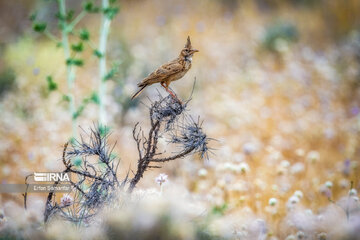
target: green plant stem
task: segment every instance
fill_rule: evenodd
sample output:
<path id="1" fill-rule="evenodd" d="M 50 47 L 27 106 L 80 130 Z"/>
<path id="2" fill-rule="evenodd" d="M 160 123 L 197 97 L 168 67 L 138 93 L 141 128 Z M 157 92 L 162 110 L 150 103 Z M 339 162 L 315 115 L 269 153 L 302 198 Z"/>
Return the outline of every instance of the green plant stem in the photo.
<path id="1" fill-rule="evenodd" d="M 75 109 L 75 101 L 73 93 L 75 77 L 75 70 L 72 65 L 66 65 L 68 93 L 69 94 L 67 94 L 69 98 L 70 112 L 72 124 L 72 133 L 73 137 L 76 137 L 77 129 L 76 119 L 74 119 Z M 68 36 L 69 31 L 68 24 L 67 25 L 66 20 L 63 19 L 59 21 L 61 21 L 63 25 L 62 32 L 62 45 L 64 50 L 65 60 L 66 62 L 66 60 L 71 58 L 70 53 L 69 41 Z M 58 0 L 59 7 L 59 11 L 61 16 L 66 16 L 66 7 L 65 0 Z"/>
<path id="2" fill-rule="evenodd" d="M 102 125 L 106 125 L 106 115 L 104 99 L 106 94 L 106 84 L 105 75 L 107 74 L 106 63 L 106 54 L 107 40 L 109 32 L 111 20 L 107 18 L 105 14 L 103 14 L 102 17 L 102 22 L 100 30 L 99 49 L 100 54 L 101 52 L 101 57 L 99 61 L 99 77 L 100 79 L 98 92 L 99 100 L 99 123 Z M 105 9 L 109 7 L 109 0 L 102 0 L 102 8 Z"/>
<path id="3" fill-rule="evenodd" d="M 45 36 L 46 36 L 51 40 L 57 43 L 60 41 L 51 33 L 46 29 L 44 32 Z"/>
<path id="4" fill-rule="evenodd" d="M 69 27 L 72 31 L 73 29 L 76 25 L 77 24 L 82 20 L 82 18 L 86 16 L 86 12 L 84 11 L 83 11 L 73 20 L 74 21 L 70 23 L 69 26 Z"/>

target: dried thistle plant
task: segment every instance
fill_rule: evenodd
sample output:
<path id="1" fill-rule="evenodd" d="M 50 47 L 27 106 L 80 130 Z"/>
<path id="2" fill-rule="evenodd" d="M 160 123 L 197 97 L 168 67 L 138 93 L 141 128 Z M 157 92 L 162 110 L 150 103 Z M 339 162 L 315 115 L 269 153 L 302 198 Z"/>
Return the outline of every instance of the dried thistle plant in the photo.
<path id="1" fill-rule="evenodd" d="M 64 172 L 71 172 L 73 177 L 70 182 L 72 187 L 72 191 L 70 195 L 64 195 L 60 202 L 57 202 L 55 197 L 56 193 L 51 191 L 48 195 L 44 215 L 44 221 L 47 222 L 54 216 L 59 216 L 67 220 L 78 224 L 90 222 L 99 210 L 106 205 L 111 205 L 111 202 L 115 200 L 117 191 L 124 191 L 131 193 L 143 176 L 146 171 L 151 168 L 161 168 L 160 164 L 166 162 L 182 158 L 192 153 L 200 153 L 201 158 L 207 158 L 209 150 L 208 143 L 209 139 L 203 131 L 198 119 L 196 123 L 186 112 L 188 101 L 183 104 L 180 103 L 171 96 L 163 97 L 159 93 L 159 99 L 149 105 L 150 128 L 146 133 L 137 123 L 133 130 L 133 137 L 137 145 L 138 154 L 137 167 L 133 177 L 129 179 L 129 172 L 122 180 L 118 180 L 117 171 L 120 161 L 111 154 L 115 145 L 109 145 L 108 140 L 109 134 L 100 127 L 95 127 L 91 129 L 86 138 L 82 136 L 70 144 L 66 143 L 64 147 L 62 161 L 65 168 Z M 160 136 L 167 137 L 168 143 L 177 146 L 178 151 L 168 156 L 163 152 L 159 152 L 158 141 Z M 24 205 L 26 207 L 27 195 L 25 192 L 24 199 Z M 54 185 L 60 184 L 55 182 Z"/>
<path id="2" fill-rule="evenodd" d="M 202 158 L 207 156 L 209 150 L 208 145 L 208 141 L 210 140 L 202 130 L 201 124 L 195 122 L 185 112 L 189 100 L 182 104 L 181 104 L 170 95 L 164 98 L 159 94 L 159 100 L 152 103 L 149 108 L 151 127 L 147 136 L 145 135 L 143 129 L 136 124 L 133 131 L 133 137 L 137 144 L 137 148 L 139 156 L 136 175 L 131 180 L 128 192 L 132 192 L 136 185 L 143 176 L 144 172 L 150 168 L 162 168 L 157 164 L 182 158 L 191 153 L 200 152 Z M 177 145 L 179 151 L 169 156 L 164 156 L 164 153 L 158 151 L 158 140 L 160 135 L 166 135 L 167 133 L 169 137 L 168 142 Z"/>
<path id="3" fill-rule="evenodd" d="M 89 221 L 104 204 L 108 202 L 113 198 L 115 193 L 119 188 L 123 187 L 126 182 L 127 178 L 119 182 L 116 174 L 120 161 L 112 156 L 112 151 L 115 145 L 111 147 L 107 142 L 108 136 L 107 131 L 103 131 L 98 127 L 91 129 L 87 141 L 81 136 L 80 141 L 76 140 L 70 146 L 67 142 L 64 147 L 62 160 L 65 167 L 64 172 L 70 172 L 76 176 L 71 179 L 70 183 L 73 189 L 72 194 L 72 202 L 65 204 L 62 203 L 58 204 L 55 199 L 55 192 L 50 192 L 47 197 L 46 206 L 44 214 L 44 221 L 47 222 L 51 216 L 58 214 L 62 217 L 72 222 L 79 223 Z M 53 184 L 57 185 L 58 181 Z"/>

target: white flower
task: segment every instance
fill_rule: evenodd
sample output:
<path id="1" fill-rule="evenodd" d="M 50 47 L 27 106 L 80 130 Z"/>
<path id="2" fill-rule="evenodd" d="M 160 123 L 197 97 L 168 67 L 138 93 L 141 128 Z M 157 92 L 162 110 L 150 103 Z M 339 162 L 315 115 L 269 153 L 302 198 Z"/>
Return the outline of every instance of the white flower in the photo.
<path id="1" fill-rule="evenodd" d="M 288 235 L 285 240 L 296 240 L 295 236 L 293 235 Z"/>
<path id="2" fill-rule="evenodd" d="M 68 194 L 64 194 L 60 201 L 61 202 L 61 206 L 69 206 L 73 204 L 73 198 Z"/>
<path id="3" fill-rule="evenodd" d="M 330 189 L 331 188 L 333 187 L 333 183 L 330 181 L 326 181 L 325 184 L 326 187 Z"/>
<path id="4" fill-rule="evenodd" d="M 291 166 L 290 171 L 293 174 L 297 174 L 303 172 L 305 169 L 305 167 L 303 163 L 302 162 L 299 162 L 295 163 L 295 164 Z"/>
<path id="5" fill-rule="evenodd" d="M 357 194 L 357 190 L 353 188 L 349 191 L 349 195 L 352 196 L 356 196 Z"/>
<path id="6" fill-rule="evenodd" d="M 296 190 L 294 194 L 295 197 L 296 195 L 299 199 L 303 198 L 303 194 L 302 191 L 298 190 Z"/>
<path id="7" fill-rule="evenodd" d="M 280 165 L 285 168 L 288 168 L 290 166 L 290 162 L 286 160 L 282 160 L 284 161 L 281 161 Z"/>
<path id="8" fill-rule="evenodd" d="M 245 154 L 249 154 L 249 155 L 254 153 L 258 151 L 258 148 L 256 144 L 249 142 L 248 142 L 244 144 L 243 147 L 243 151 Z"/>
<path id="9" fill-rule="evenodd" d="M 295 154 L 301 157 L 304 156 L 305 152 L 303 149 L 299 148 L 300 149 L 296 149 L 295 153 L 297 153 Z"/>
<path id="10" fill-rule="evenodd" d="M 240 162 L 239 167 L 242 173 L 246 173 L 250 171 L 250 169 L 247 163 L 241 163 Z"/>
<path id="11" fill-rule="evenodd" d="M 160 186 L 164 183 L 167 182 L 168 177 L 169 176 L 163 173 L 161 173 L 157 178 L 156 176 L 155 182 L 157 182 Z"/>
<path id="12" fill-rule="evenodd" d="M 319 152 L 315 151 L 310 151 L 307 155 L 307 160 L 312 163 L 318 162 L 320 158 L 320 156 Z"/>
<path id="13" fill-rule="evenodd" d="M 208 172 L 205 168 L 201 168 L 198 172 L 198 176 L 203 177 L 205 177 L 208 173 Z"/>
<path id="14" fill-rule="evenodd" d="M 324 240 L 328 239 L 327 236 L 327 234 L 323 232 L 322 232 L 318 234 L 317 237 L 319 240 Z"/>
<path id="15" fill-rule="evenodd" d="M 297 239 L 301 240 L 299 239 L 305 239 L 305 235 L 304 232 L 300 231 L 299 231 L 296 233 Z"/>
<path id="16" fill-rule="evenodd" d="M 269 205 L 271 206 L 275 206 L 277 204 L 278 200 L 275 198 L 270 198 L 269 201 Z"/>
<path id="17" fill-rule="evenodd" d="M 298 204 L 296 203 L 300 202 L 300 200 L 298 196 L 293 195 L 293 197 L 292 195 L 289 199 L 289 203 L 292 204 Z"/>

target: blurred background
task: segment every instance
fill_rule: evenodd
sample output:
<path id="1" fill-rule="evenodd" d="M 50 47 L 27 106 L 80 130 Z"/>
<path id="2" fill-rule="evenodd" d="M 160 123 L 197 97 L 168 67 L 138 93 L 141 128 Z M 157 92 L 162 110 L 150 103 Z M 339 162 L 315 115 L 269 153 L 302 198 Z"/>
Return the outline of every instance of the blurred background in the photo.
<path id="1" fill-rule="evenodd" d="M 190 105 L 190 115 L 204 119 L 203 129 L 209 136 L 218 140 L 211 143 L 214 154 L 204 161 L 195 156 L 165 164 L 163 168 L 147 172 L 139 185 L 140 189 L 156 188 L 155 178 L 160 172 L 169 175 L 170 184 L 179 184 L 209 207 L 220 206 L 220 211 L 226 216 L 245 211 L 252 216 L 266 220 L 267 231 L 283 237 L 294 231 L 293 225 L 284 223 L 289 215 L 289 205 L 298 204 L 302 209 L 318 214 L 327 206 L 347 195 L 351 188 L 360 190 L 359 162 L 360 156 L 360 0 L 320 0 L 262 0 L 250 1 L 230 0 L 166 1 L 135 0 L 116 2 L 120 10 L 111 23 L 107 52 L 107 68 L 118 70 L 114 77 L 106 82 L 107 90 L 105 101 L 107 124 L 111 129 L 111 142 L 118 141 L 114 151 L 121 160 L 119 175 L 136 166 L 137 155 L 135 143 L 132 139 L 132 128 L 138 121 L 146 128 L 149 124 L 146 104 L 159 93 L 166 94 L 160 86 L 149 86 L 139 99 L 131 102 L 130 97 L 137 89 L 136 84 L 162 64 L 177 57 L 186 41 L 187 35 L 191 37 L 193 47 L 201 51 L 193 57 L 193 67 L 182 80 L 172 83 L 171 88 L 183 99 L 189 98 L 196 78 L 196 84 Z M 56 1 L 30 0 L 0 1 L 0 179 L 2 183 L 22 183 L 26 175 L 35 171 L 63 171 L 61 157 L 63 144 L 72 137 L 71 120 L 67 98 L 66 67 L 63 48 L 47 37 L 47 33 L 61 40 L 57 17 L 58 7 Z M 98 121 L 98 106 L 95 101 L 85 101 L 99 87 L 98 60 L 90 46 L 98 44 L 101 15 L 88 13 L 77 24 L 78 29 L 87 29 L 91 37 L 90 43 L 84 44 L 84 51 L 75 55 L 84 60 L 83 66 L 76 67 L 74 93 L 76 106 L 83 106 L 76 123 L 86 130 Z M 29 17 L 36 12 L 37 21 L 48 23 L 45 34 L 34 31 L 34 22 Z M 82 12 L 84 4 L 79 1 L 66 1 L 67 8 L 72 9 L 75 17 Z M 21 204 L 22 196 L 2 194 L 1 203 L 12 200 Z M 79 43 L 78 36 L 69 34 L 70 43 Z M 168 143 L 161 141 L 163 148 Z"/>

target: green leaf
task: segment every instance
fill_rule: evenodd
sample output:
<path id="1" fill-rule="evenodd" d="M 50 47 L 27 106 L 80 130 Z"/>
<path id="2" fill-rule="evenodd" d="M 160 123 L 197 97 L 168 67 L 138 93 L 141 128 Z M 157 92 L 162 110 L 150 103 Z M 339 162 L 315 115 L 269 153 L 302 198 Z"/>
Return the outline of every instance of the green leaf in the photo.
<path id="1" fill-rule="evenodd" d="M 72 118 L 75 120 L 76 119 L 81 115 L 85 108 L 85 105 L 80 105 L 76 111 L 73 115 Z"/>
<path id="2" fill-rule="evenodd" d="M 98 95 L 97 92 L 93 92 L 90 98 L 90 100 L 94 103 L 98 105 L 100 104 L 100 100 Z"/>
<path id="3" fill-rule="evenodd" d="M 57 83 L 54 82 L 52 76 L 51 77 L 50 75 L 46 77 L 46 78 L 48 85 L 48 89 L 49 91 L 53 91 L 57 90 L 58 86 L 57 87 Z"/>
<path id="4" fill-rule="evenodd" d="M 225 203 L 219 206 L 214 206 L 211 212 L 213 213 L 211 214 L 218 215 L 224 215 L 225 211 L 228 209 L 228 205 Z"/>
<path id="5" fill-rule="evenodd" d="M 82 59 L 80 59 L 70 58 L 66 60 L 66 65 L 72 65 L 79 66 L 83 66 L 84 63 Z"/>
<path id="6" fill-rule="evenodd" d="M 101 58 L 103 57 L 103 55 L 99 50 L 95 49 L 93 52 L 93 53 L 96 57 Z"/>
<path id="7" fill-rule="evenodd" d="M 44 32 L 47 26 L 48 25 L 44 22 L 38 22 L 33 24 L 33 30 L 36 32 L 40 32 L 38 33 Z"/>
<path id="8" fill-rule="evenodd" d="M 69 21 L 71 21 L 73 18 L 75 12 L 73 11 L 75 10 L 71 10 L 67 13 L 66 18 L 66 20 Z"/>
<path id="9" fill-rule="evenodd" d="M 110 131 L 110 127 L 109 127 L 105 125 L 99 125 L 99 131 L 101 136 L 104 137 L 108 135 Z"/>
<path id="10" fill-rule="evenodd" d="M 109 71 L 104 77 L 103 80 L 106 81 L 114 78 L 116 74 L 117 74 L 119 70 L 118 71 L 119 65 L 117 64 L 113 64 L 112 68 Z"/>
<path id="11" fill-rule="evenodd" d="M 77 157 L 72 160 L 72 164 L 77 167 L 80 167 L 82 163 L 82 159 L 79 157 Z"/>
<path id="12" fill-rule="evenodd" d="M 66 102 L 70 102 L 70 97 L 67 95 L 63 95 L 62 98 L 62 100 Z"/>
<path id="13" fill-rule="evenodd" d="M 114 153 L 111 153 L 110 156 L 110 160 L 113 160 L 119 157 L 118 154 Z"/>
<path id="14" fill-rule="evenodd" d="M 91 11 L 93 8 L 93 3 L 91 2 L 85 2 L 83 5 L 83 9 L 88 12 L 92 12 Z"/>
<path id="15" fill-rule="evenodd" d="M 89 40 L 90 36 L 90 34 L 87 29 L 81 29 L 79 35 L 80 39 L 85 41 Z"/>
<path id="16" fill-rule="evenodd" d="M 111 20 L 112 19 L 115 17 L 119 10 L 119 7 L 109 7 L 104 9 L 103 8 L 103 12 L 106 17 Z"/>
<path id="17" fill-rule="evenodd" d="M 62 21 L 66 20 L 66 16 L 65 16 L 59 12 L 58 11 L 55 15 L 55 17 L 59 19 L 61 21 Z"/>
<path id="18" fill-rule="evenodd" d="M 91 13 L 95 13 L 99 12 L 100 8 L 99 10 L 99 7 L 96 7 L 92 1 L 88 1 L 83 4 L 83 8 L 86 12 Z"/>
<path id="19" fill-rule="evenodd" d="M 71 49 L 76 52 L 82 52 L 83 50 L 83 44 L 84 43 L 80 42 L 77 44 L 73 44 L 71 45 Z"/>

